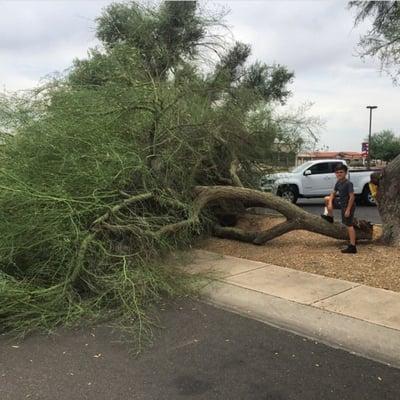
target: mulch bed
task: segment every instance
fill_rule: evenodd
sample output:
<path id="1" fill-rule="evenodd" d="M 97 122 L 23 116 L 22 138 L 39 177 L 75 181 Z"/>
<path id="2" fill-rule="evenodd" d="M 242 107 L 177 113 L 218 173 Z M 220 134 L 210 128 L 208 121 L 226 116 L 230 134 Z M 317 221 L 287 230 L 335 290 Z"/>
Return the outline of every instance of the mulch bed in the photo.
<path id="1" fill-rule="evenodd" d="M 358 254 L 343 254 L 339 251 L 346 243 L 332 238 L 302 230 L 290 232 L 269 242 L 262 246 L 258 246 L 250 244 L 226 239 L 210 238 L 199 241 L 196 247 L 206 250 L 236 257 L 264 262 L 312 273 L 345 280 L 394 291 L 400 291 L 400 249 L 382 245 L 377 240 L 380 235 L 380 227 L 375 225 L 374 230 L 375 239 L 372 243 L 358 244 Z M 252 215 L 248 214 L 239 221 L 239 228 L 253 230 L 265 229 L 283 221 L 281 218 Z"/>

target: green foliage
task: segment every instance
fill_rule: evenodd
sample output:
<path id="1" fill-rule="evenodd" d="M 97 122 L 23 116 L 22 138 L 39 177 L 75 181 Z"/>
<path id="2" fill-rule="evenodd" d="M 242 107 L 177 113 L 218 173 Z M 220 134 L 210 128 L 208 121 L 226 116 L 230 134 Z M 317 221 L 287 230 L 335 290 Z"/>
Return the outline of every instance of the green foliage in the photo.
<path id="1" fill-rule="evenodd" d="M 372 18 L 372 28 L 361 39 L 359 43 L 360 50 L 363 57 L 367 56 L 376 57 L 380 60 L 382 70 L 388 73 L 392 76 L 394 83 L 396 83 L 400 74 L 400 3 L 397 1 L 349 1 L 349 7 L 357 10 L 355 22 L 357 24 L 369 18 Z"/>
<path id="2" fill-rule="evenodd" d="M 158 10 L 152 10 L 144 7 L 135 2 L 118 4 L 114 3 L 107 7 L 102 16 L 97 19 L 97 38 L 109 48 L 122 43 L 136 49 L 140 55 L 146 67 L 152 76 L 165 77 L 169 69 L 175 66 L 185 59 L 192 59 L 197 54 L 198 46 L 207 33 L 206 29 L 210 25 L 216 23 L 215 19 L 207 19 L 198 15 L 197 10 L 197 5 L 195 1 L 165 1 Z"/>
<path id="3" fill-rule="evenodd" d="M 22 333 L 37 328 L 48 329 L 56 324 L 77 322 L 83 317 L 97 319 L 112 318 L 122 321 L 142 321 L 143 306 L 156 295 L 180 292 L 182 279 L 175 270 L 157 263 L 161 254 L 176 247 L 176 240 L 182 245 L 188 242 L 185 235 L 172 239 L 157 236 L 155 232 L 164 225 L 185 217 L 186 210 L 168 209 L 162 201 L 175 195 L 164 193 L 164 183 L 170 184 L 171 191 L 177 175 L 182 174 L 179 164 L 175 170 L 158 177 L 152 175 L 146 164 L 146 153 L 140 135 L 135 134 L 136 129 L 144 129 L 151 123 L 146 111 L 129 109 L 132 100 L 145 96 L 144 92 L 124 90 L 105 90 L 56 91 L 53 102 L 44 111 L 36 110 L 36 120 L 20 128 L 16 136 L 6 138 L 4 148 L 0 156 L 0 218 L 4 231 L 0 241 L 0 267 L 2 272 L 0 294 L 2 329 L 11 329 Z M 146 193 L 150 184 L 160 198 L 156 205 L 143 201 L 114 213 L 106 221 L 109 226 L 101 225 L 98 232 L 93 231 L 92 226 L 94 221 L 125 200 L 120 190 L 129 195 Z"/>
<path id="4" fill-rule="evenodd" d="M 381 160 L 389 162 L 390 161 L 400 154 L 400 137 L 395 135 L 393 131 L 389 130 L 383 130 L 379 132 L 372 135 L 371 140 L 370 149 L 372 158 Z"/>
<path id="5" fill-rule="evenodd" d="M 193 186 L 234 182 L 230 167 L 234 163 L 240 164 L 239 177 L 247 185 L 258 181 L 254 168 L 268 157 L 276 140 L 298 144 L 307 137 L 311 122 L 308 118 L 297 119 L 287 116 L 284 122 L 275 115 L 274 104 L 285 102 L 289 94 L 287 86 L 294 76 L 284 67 L 261 64 L 247 65 L 250 47 L 238 43 L 226 49 L 213 71 L 205 74 L 198 67 L 201 46 L 210 25 L 215 19 L 201 15 L 193 2 L 166 2 L 158 8 L 145 8 L 135 3 L 110 5 L 98 20 L 97 34 L 105 47 L 91 50 L 86 60 L 76 60 L 66 76 L 50 81 L 29 96 L 3 98 L 0 102 L 0 123 L 5 143 L 0 154 L 0 221 L 4 230 L 0 240 L 0 315 L 3 330 L 24 333 L 37 329 L 51 330 L 57 325 L 78 323 L 84 318 L 90 321 L 114 320 L 122 327 L 147 329 L 146 305 L 165 295 L 183 294 L 190 289 L 190 280 L 165 263 L 165 257 L 174 249 L 187 247 L 199 232 L 207 230 L 209 222 L 205 214 L 199 220 L 193 217 Z M 295 131 L 286 130 L 290 122 L 297 127 Z"/>

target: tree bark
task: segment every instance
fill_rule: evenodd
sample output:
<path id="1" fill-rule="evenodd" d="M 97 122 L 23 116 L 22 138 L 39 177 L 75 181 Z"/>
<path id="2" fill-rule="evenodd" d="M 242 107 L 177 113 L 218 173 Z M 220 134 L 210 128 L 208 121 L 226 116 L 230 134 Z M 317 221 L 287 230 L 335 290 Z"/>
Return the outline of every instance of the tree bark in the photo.
<path id="1" fill-rule="evenodd" d="M 263 244 L 272 239 L 282 235 L 293 230 L 301 228 L 299 221 L 295 220 L 288 220 L 284 222 L 258 234 L 256 238 L 254 239 L 253 243 L 259 245 Z"/>
<path id="2" fill-rule="evenodd" d="M 379 183 L 377 203 L 378 203 L 378 208 L 383 224 L 383 234 L 382 239 L 385 244 L 400 246 L 400 155 L 399 155 L 383 169 Z"/>
<path id="3" fill-rule="evenodd" d="M 223 227 L 219 225 L 215 225 L 213 228 L 213 235 L 217 237 L 236 240 L 249 243 L 253 243 L 257 236 L 258 236 L 259 232 L 247 231 L 239 228 L 229 227 Z"/>
<path id="4" fill-rule="evenodd" d="M 219 226 L 214 227 L 214 234 L 218 236 L 250 242 L 256 244 L 262 244 L 287 232 L 298 229 L 302 229 L 317 233 L 338 239 L 344 240 L 348 239 L 347 227 L 337 223 L 332 224 L 322 219 L 318 216 L 313 215 L 294 205 L 274 195 L 251 189 L 226 186 L 208 186 L 204 187 L 195 187 L 196 198 L 194 204 L 195 213 L 199 213 L 202 209 L 211 204 L 215 204 L 221 201 L 227 200 L 240 202 L 248 207 L 261 205 L 276 210 L 286 217 L 287 221 L 268 230 L 261 232 L 246 232 L 237 228 L 227 228 Z M 357 235 L 358 240 L 372 240 L 372 226 L 367 223 L 363 225 L 360 223 L 361 229 L 356 227 Z"/>
<path id="5" fill-rule="evenodd" d="M 243 187 L 243 185 L 238 175 L 238 171 L 240 163 L 235 154 L 233 152 L 232 154 L 232 160 L 230 166 L 230 174 L 232 181 L 234 185 L 239 187 Z"/>

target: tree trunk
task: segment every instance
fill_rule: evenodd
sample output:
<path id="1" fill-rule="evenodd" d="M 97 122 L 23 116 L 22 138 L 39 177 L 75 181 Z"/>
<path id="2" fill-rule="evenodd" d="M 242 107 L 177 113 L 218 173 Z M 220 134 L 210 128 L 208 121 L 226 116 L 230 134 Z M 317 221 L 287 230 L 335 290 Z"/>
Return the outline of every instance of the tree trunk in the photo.
<path id="1" fill-rule="evenodd" d="M 229 227 L 215 226 L 213 231 L 216 236 L 250 242 L 256 244 L 262 244 L 272 239 L 290 231 L 298 229 L 302 229 L 317 233 L 338 239 L 344 240 L 348 239 L 347 227 L 337 223 L 332 224 L 322 219 L 318 216 L 313 215 L 294 205 L 274 195 L 251 189 L 226 186 L 206 186 L 204 187 L 196 187 L 195 192 L 197 196 L 194 203 L 195 214 L 198 214 L 204 208 L 209 205 L 214 205 L 224 201 L 238 201 L 248 207 L 261 205 L 278 211 L 286 217 L 287 221 L 268 230 L 260 232 L 247 232 L 237 228 Z M 365 222 L 356 225 L 357 237 L 358 240 L 372 240 L 372 225 Z"/>
<path id="2" fill-rule="evenodd" d="M 378 208 L 383 224 L 383 235 L 382 239 L 384 243 L 397 246 L 400 246 L 400 154 L 396 158 L 385 167 L 379 180 L 378 199 Z"/>

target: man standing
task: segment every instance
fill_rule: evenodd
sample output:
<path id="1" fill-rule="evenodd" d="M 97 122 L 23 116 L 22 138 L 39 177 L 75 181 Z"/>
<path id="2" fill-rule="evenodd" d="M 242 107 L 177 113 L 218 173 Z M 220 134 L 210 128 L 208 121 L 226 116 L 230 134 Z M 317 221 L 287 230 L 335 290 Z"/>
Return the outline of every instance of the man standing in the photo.
<path id="1" fill-rule="evenodd" d="M 346 177 L 348 169 L 346 165 L 342 164 L 338 164 L 335 169 L 335 172 L 337 179 L 334 190 L 330 195 L 325 197 L 325 212 L 320 216 L 329 222 L 334 223 L 333 213 L 333 209 L 337 208 L 341 209 L 342 223 L 347 226 L 350 243 L 345 249 L 341 250 L 342 253 L 346 253 L 353 254 L 357 253 L 356 242 L 356 233 L 353 224 L 355 208 L 355 196 L 352 182 L 349 181 Z"/>

